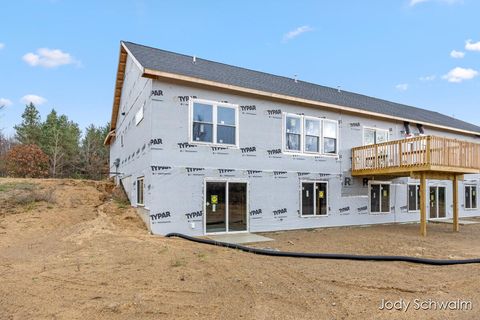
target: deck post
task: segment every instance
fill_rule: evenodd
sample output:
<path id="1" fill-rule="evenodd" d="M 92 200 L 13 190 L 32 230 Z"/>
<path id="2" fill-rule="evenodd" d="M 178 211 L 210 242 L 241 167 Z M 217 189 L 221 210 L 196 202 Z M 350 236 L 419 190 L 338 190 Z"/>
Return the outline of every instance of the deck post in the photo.
<path id="1" fill-rule="evenodd" d="M 458 197 L 458 175 L 454 173 L 453 180 L 453 231 L 458 233 L 459 229 L 459 216 Z"/>
<path id="2" fill-rule="evenodd" d="M 426 216 L 427 206 L 426 207 L 427 199 L 427 190 L 426 173 L 422 171 L 421 175 L 420 184 L 420 201 L 421 199 L 420 208 L 420 234 L 425 237 L 427 234 Z"/>

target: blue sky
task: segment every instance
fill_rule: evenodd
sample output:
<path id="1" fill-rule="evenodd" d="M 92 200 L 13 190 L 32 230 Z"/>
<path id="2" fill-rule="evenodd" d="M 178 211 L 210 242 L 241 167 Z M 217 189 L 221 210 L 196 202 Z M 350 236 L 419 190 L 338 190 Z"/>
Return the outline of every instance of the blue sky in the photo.
<path id="1" fill-rule="evenodd" d="M 276 1 L 92 1 L 36 0 L 32 1 L 2 1 L 0 27 L 0 104 L 6 105 L 0 116 L 0 127 L 8 134 L 13 134 L 13 125 L 20 122 L 25 103 L 35 100 L 43 117 L 53 108 L 65 114 L 83 128 L 92 123 L 100 125 L 110 120 L 114 84 L 120 40 L 125 40 L 221 62 L 290 77 L 297 75 L 299 79 L 433 110 L 480 125 L 480 25 L 478 21 L 480 1 L 468 0 Z"/>

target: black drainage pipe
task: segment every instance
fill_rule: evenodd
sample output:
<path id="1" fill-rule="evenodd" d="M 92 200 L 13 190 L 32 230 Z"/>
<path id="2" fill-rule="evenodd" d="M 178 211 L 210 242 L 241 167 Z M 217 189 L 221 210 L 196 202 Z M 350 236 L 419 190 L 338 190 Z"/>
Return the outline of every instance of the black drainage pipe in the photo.
<path id="1" fill-rule="evenodd" d="M 406 262 L 429 265 L 455 265 L 480 263 L 480 258 L 456 260 L 452 259 L 434 259 L 405 256 L 393 256 L 371 255 L 356 255 L 348 254 L 326 253 L 310 253 L 294 252 L 276 251 L 272 250 L 255 248 L 242 245 L 216 241 L 208 239 L 204 239 L 193 237 L 179 233 L 170 233 L 165 236 L 168 237 L 177 237 L 199 243 L 219 246 L 241 250 L 249 253 L 253 253 L 261 255 L 285 257 L 321 259 L 348 260 L 363 261 L 395 261 Z"/>

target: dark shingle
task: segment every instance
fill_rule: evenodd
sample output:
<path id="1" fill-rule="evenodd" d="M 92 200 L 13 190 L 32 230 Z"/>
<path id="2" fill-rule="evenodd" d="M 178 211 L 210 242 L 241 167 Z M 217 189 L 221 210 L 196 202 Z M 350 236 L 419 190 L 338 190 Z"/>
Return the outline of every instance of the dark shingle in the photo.
<path id="1" fill-rule="evenodd" d="M 123 42 L 140 64 L 145 68 L 217 82 L 257 90 L 327 103 L 403 118 L 469 131 L 480 133 L 480 127 L 436 112 L 396 103 L 346 91 L 340 92 L 336 89 L 301 81 L 296 82 L 292 79 L 207 60 L 196 58 L 196 63 L 191 63 L 194 57 L 127 42 Z"/>

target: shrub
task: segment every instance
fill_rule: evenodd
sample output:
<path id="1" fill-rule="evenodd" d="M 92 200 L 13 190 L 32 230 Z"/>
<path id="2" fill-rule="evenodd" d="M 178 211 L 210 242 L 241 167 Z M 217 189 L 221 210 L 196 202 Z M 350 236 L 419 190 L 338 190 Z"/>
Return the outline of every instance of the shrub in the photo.
<path id="1" fill-rule="evenodd" d="M 40 178 L 48 176 L 49 162 L 48 156 L 35 144 L 28 144 L 26 145 L 18 145 L 11 148 L 6 155 L 6 170 L 8 175 L 18 177 L 23 177 Z"/>

